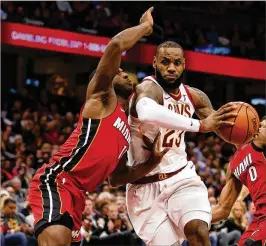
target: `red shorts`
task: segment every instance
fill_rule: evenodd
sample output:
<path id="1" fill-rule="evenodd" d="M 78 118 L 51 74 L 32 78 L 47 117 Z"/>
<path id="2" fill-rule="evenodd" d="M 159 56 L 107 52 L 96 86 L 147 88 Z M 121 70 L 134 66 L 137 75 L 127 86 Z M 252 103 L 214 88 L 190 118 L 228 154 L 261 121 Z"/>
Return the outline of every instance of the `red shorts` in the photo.
<path id="1" fill-rule="evenodd" d="M 260 221 L 259 221 L 254 218 L 251 222 L 248 228 L 241 237 L 238 243 L 239 246 L 244 246 L 247 239 L 250 239 L 256 241 L 262 241 L 262 245 L 265 245 L 266 241 L 266 220 Z"/>
<path id="2" fill-rule="evenodd" d="M 56 168 L 55 164 L 44 165 L 44 166 L 38 170 L 31 182 L 29 190 L 29 202 L 31 206 L 34 218 L 34 229 L 36 238 L 47 227 L 51 225 L 60 224 L 69 228 L 72 232 L 72 242 L 79 242 L 82 238 L 80 233 L 80 229 L 82 224 L 82 213 L 84 209 L 86 196 L 71 180 L 66 173 L 59 170 L 59 172 L 55 172 Z"/>

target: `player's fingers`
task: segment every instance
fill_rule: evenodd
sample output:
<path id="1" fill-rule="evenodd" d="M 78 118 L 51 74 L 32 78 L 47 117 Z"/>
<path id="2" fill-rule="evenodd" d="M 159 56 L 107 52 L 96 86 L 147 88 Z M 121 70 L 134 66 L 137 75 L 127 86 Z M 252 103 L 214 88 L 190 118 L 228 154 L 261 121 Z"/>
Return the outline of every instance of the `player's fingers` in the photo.
<path id="1" fill-rule="evenodd" d="M 228 105 L 223 109 L 228 112 L 230 111 L 234 111 L 233 110 L 237 109 L 237 105 L 233 104 L 229 104 L 231 105 Z"/>
<path id="2" fill-rule="evenodd" d="M 158 136 L 157 136 L 154 141 L 153 150 L 156 152 L 158 152 L 159 147 L 158 140 Z"/>
<path id="3" fill-rule="evenodd" d="M 147 11 L 151 13 L 154 9 L 154 7 L 150 7 Z"/>
<path id="4" fill-rule="evenodd" d="M 221 107 L 235 106 L 233 107 L 237 108 L 237 104 L 234 102 L 230 102 L 228 103 L 227 103 Z"/>
<path id="5" fill-rule="evenodd" d="M 226 104 L 222 106 L 217 110 L 217 112 L 224 111 L 222 110 L 228 106 L 228 104 L 227 104 Z"/>
<path id="6" fill-rule="evenodd" d="M 218 114 L 220 114 L 224 112 L 224 108 L 226 107 L 223 106 L 219 108 L 216 112 Z"/>
<path id="7" fill-rule="evenodd" d="M 163 151 L 159 152 L 158 156 L 161 158 L 171 149 L 169 148 L 165 148 Z"/>
<path id="8" fill-rule="evenodd" d="M 159 131 L 159 133 L 156 137 L 154 141 L 154 145 L 153 146 L 154 150 L 153 148 L 154 152 L 159 152 L 159 139 L 161 134 Z"/>
<path id="9" fill-rule="evenodd" d="M 238 114 L 236 113 L 229 113 L 225 114 L 225 118 L 224 116 L 225 120 L 226 118 L 237 117 Z"/>
<path id="10" fill-rule="evenodd" d="M 220 113 L 225 113 L 230 112 L 236 109 L 238 107 L 235 105 L 226 105 L 228 106 L 224 106 L 219 109 L 218 112 L 218 113 L 222 114 Z"/>
<path id="11" fill-rule="evenodd" d="M 237 113 L 233 113 L 229 112 L 231 113 L 225 113 L 221 115 L 218 116 L 218 119 L 221 120 L 225 120 L 229 118 L 233 118 L 237 116 Z"/>
<path id="12" fill-rule="evenodd" d="M 237 105 L 233 103 L 228 103 L 219 108 L 217 112 L 224 112 L 224 111 L 228 112 L 237 108 Z"/>
<path id="13" fill-rule="evenodd" d="M 171 149 L 169 148 L 165 148 L 162 152 L 162 156 L 163 156 Z"/>
<path id="14" fill-rule="evenodd" d="M 220 124 L 222 126 L 232 126 L 236 123 L 229 121 L 221 121 Z"/>

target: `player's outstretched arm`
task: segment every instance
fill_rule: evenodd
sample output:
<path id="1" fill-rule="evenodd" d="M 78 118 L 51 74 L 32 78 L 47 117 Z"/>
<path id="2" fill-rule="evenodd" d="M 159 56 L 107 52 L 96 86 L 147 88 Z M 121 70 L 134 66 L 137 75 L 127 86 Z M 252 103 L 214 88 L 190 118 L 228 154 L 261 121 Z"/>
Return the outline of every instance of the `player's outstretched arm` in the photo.
<path id="1" fill-rule="evenodd" d="M 211 131 L 215 129 L 221 125 L 232 125 L 232 122 L 222 121 L 228 117 L 236 116 L 231 111 L 236 107 L 230 104 L 224 105 L 222 109 L 218 110 L 215 114 L 215 119 L 211 121 L 206 119 L 202 121 L 195 119 L 191 119 L 176 113 L 169 110 L 165 107 L 161 105 L 162 96 L 162 92 L 160 88 L 151 81 L 146 80 L 142 83 L 136 87 L 136 94 L 134 99 L 136 103 L 136 113 L 140 121 L 150 123 L 164 128 L 176 130 L 181 130 L 193 132 L 207 132 Z"/>
<path id="2" fill-rule="evenodd" d="M 222 190 L 218 204 L 214 207 L 212 209 L 212 223 L 214 223 L 224 219 L 228 217 L 232 208 L 240 193 L 242 186 L 241 182 L 230 172 L 229 168 L 228 167 L 227 174 L 227 180 L 226 184 Z"/>
<path id="3" fill-rule="evenodd" d="M 114 187 L 122 185 L 129 183 L 132 183 L 137 180 L 143 177 L 153 170 L 156 166 L 157 167 L 164 155 L 168 152 L 168 148 L 164 149 L 161 153 L 159 150 L 159 134 L 154 141 L 153 150 L 151 151 L 151 155 L 150 157 L 146 162 L 138 164 L 137 166 L 128 166 L 127 163 L 127 153 L 125 153 L 123 157 L 120 160 L 116 168 L 109 177 L 109 181 L 112 186 Z"/>
<path id="4" fill-rule="evenodd" d="M 243 185 L 242 189 L 237 199 L 237 200 L 242 201 L 249 195 L 249 191 L 247 187 L 244 185 Z"/>
<path id="5" fill-rule="evenodd" d="M 140 24 L 134 27 L 126 29 L 115 36 L 111 40 L 108 44 L 100 61 L 96 69 L 96 72 L 89 84 L 87 91 L 87 100 L 91 96 L 98 92 L 107 92 L 113 87 L 112 82 L 114 77 L 118 73 L 121 61 L 121 56 L 123 52 L 131 48 L 144 36 L 150 35 L 152 33 L 153 23 L 153 19 L 151 14 L 154 8 L 149 8 L 142 16 L 140 20 Z"/>

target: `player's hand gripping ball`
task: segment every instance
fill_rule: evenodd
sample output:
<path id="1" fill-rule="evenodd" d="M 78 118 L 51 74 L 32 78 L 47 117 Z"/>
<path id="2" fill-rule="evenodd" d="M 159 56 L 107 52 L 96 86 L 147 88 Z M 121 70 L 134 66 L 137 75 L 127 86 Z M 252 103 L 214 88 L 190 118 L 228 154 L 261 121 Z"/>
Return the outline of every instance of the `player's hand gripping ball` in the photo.
<path id="1" fill-rule="evenodd" d="M 238 116 L 227 119 L 227 121 L 231 121 L 234 122 L 234 126 L 221 126 L 218 130 L 219 136 L 220 136 L 227 142 L 237 145 L 243 144 L 251 141 L 254 136 L 258 131 L 260 123 L 259 117 L 257 112 L 256 111 L 252 106 L 247 103 L 243 102 L 232 102 L 237 105 L 237 107 L 233 112 L 237 113 L 237 115 Z"/>

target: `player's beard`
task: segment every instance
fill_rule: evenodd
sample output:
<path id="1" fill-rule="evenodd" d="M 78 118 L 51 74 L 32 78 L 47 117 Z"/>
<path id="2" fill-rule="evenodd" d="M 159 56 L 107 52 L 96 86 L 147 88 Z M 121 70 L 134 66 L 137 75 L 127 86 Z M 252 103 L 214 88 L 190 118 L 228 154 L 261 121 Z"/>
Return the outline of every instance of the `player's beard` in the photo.
<path id="1" fill-rule="evenodd" d="M 125 87 L 121 86 L 123 85 L 116 84 L 115 86 L 114 84 L 114 88 L 116 95 L 117 95 L 125 99 L 128 99 L 129 97 L 132 93 L 133 92 L 132 89 Z"/>
<path id="2" fill-rule="evenodd" d="M 182 83 L 183 83 L 184 76 L 184 72 L 182 72 L 181 76 L 178 78 L 172 83 L 166 82 L 168 81 L 164 79 L 161 74 L 157 68 L 155 68 L 155 74 L 157 82 L 163 87 L 161 88 L 168 89 L 173 89 L 178 88 L 181 84 Z"/>

